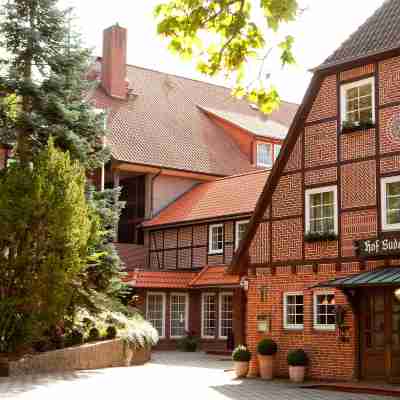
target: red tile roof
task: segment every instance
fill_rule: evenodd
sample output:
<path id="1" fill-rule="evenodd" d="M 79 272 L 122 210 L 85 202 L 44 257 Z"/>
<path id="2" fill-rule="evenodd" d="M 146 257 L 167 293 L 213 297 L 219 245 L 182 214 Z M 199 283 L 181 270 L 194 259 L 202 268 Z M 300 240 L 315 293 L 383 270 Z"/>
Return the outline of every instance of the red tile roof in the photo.
<path id="1" fill-rule="evenodd" d="M 196 272 L 182 271 L 183 272 L 169 271 L 137 271 L 129 273 L 125 280 L 128 284 L 134 287 L 143 288 L 166 288 L 187 289 L 190 283 L 194 278 L 197 274 Z"/>
<path id="2" fill-rule="evenodd" d="M 151 227 L 160 225 L 171 224 L 207 219 L 240 214 L 252 213 L 259 196 L 266 182 L 269 175 L 269 170 L 263 170 L 246 174 L 233 176 L 212 181 L 200 184 L 196 186 L 163 210 L 154 218 L 143 223 L 143 227 Z"/>
<path id="3" fill-rule="evenodd" d="M 146 267 L 146 254 L 147 252 L 145 246 L 133 244 L 119 243 L 113 243 L 118 253 L 121 260 L 124 264 L 126 270 L 142 269 Z"/>
<path id="4" fill-rule="evenodd" d="M 197 287 L 222 286 L 231 285 L 237 286 L 240 282 L 240 275 L 227 275 L 225 272 L 226 266 L 208 266 L 208 265 L 203 268 L 203 270 L 191 281 L 190 286 L 194 288 Z"/>
<path id="5" fill-rule="evenodd" d="M 224 266 L 210 266 L 206 265 L 200 272 L 182 271 L 139 271 L 129 272 L 125 279 L 126 283 L 134 287 L 141 288 L 158 289 L 190 289 L 203 287 L 228 286 L 238 286 L 240 282 L 240 278 L 239 275 L 226 275 Z"/>
<path id="6" fill-rule="evenodd" d="M 127 65 L 127 77 L 133 89 L 134 96 L 127 101 L 110 98 L 99 86 L 93 94 L 93 102 L 96 107 L 108 109 L 108 132 L 107 141 L 111 148 L 113 158 L 122 162 L 134 163 L 223 176 L 247 172 L 254 169 L 250 162 L 240 150 L 238 145 L 229 134 L 215 124 L 199 107 L 208 107 L 252 117 L 260 117 L 260 112 L 254 109 L 245 101 L 234 98 L 228 88 L 172 75 L 135 66 Z M 296 104 L 283 102 L 279 110 L 273 113 L 269 118 L 288 127 L 298 107 Z"/>

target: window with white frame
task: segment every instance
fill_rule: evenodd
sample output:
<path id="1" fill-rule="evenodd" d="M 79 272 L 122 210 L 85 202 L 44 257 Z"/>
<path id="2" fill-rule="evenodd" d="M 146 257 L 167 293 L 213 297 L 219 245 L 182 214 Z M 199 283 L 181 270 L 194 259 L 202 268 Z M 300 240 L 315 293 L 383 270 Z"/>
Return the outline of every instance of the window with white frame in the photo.
<path id="1" fill-rule="evenodd" d="M 400 176 L 381 178 L 381 198 L 382 220 L 382 226 L 383 230 L 400 230 Z"/>
<path id="2" fill-rule="evenodd" d="M 335 296 L 333 292 L 319 292 L 314 294 L 314 326 L 316 329 L 329 330 L 335 330 L 336 316 Z"/>
<path id="3" fill-rule="evenodd" d="M 274 146 L 274 162 L 277 159 L 281 150 L 282 145 L 276 144 Z"/>
<path id="4" fill-rule="evenodd" d="M 306 207 L 305 213 L 306 219 L 306 233 L 317 234 L 333 233 L 338 234 L 338 221 L 337 198 L 337 186 L 330 186 L 328 187 L 318 188 L 306 190 L 305 208 Z"/>
<path id="5" fill-rule="evenodd" d="M 243 238 L 246 231 L 247 225 L 248 227 L 249 220 L 244 220 L 246 221 L 237 221 L 236 223 L 235 242 L 235 249 L 237 249 L 240 243 L 240 242 Z"/>
<path id="6" fill-rule="evenodd" d="M 271 167 L 272 165 L 272 145 L 268 143 L 258 143 L 257 146 L 257 165 L 261 167 Z"/>
<path id="7" fill-rule="evenodd" d="M 188 295 L 185 293 L 172 293 L 170 296 L 170 337 L 175 338 L 183 337 L 188 329 Z"/>
<path id="8" fill-rule="evenodd" d="M 222 339 L 226 339 L 232 330 L 233 326 L 233 293 L 220 293 L 219 304 L 220 305 L 219 310 L 219 337 Z"/>
<path id="9" fill-rule="evenodd" d="M 216 297 L 215 293 L 202 293 L 202 317 L 201 336 L 204 338 L 215 338 L 216 334 L 216 324 L 217 310 Z"/>
<path id="10" fill-rule="evenodd" d="M 292 293 L 284 293 L 284 328 L 289 329 L 303 329 L 304 325 L 304 298 L 303 293 L 299 292 Z"/>
<path id="11" fill-rule="evenodd" d="M 369 78 L 341 85 L 341 118 L 343 126 L 349 125 L 350 126 L 355 126 L 367 123 L 374 123 L 375 119 L 374 106 L 375 106 L 374 91 L 374 77 Z"/>
<path id="12" fill-rule="evenodd" d="M 165 336 L 165 293 L 148 293 L 147 295 L 146 319 L 152 324 L 159 334 L 160 338 L 164 338 Z"/>
<path id="13" fill-rule="evenodd" d="M 220 254 L 223 252 L 224 240 L 224 228 L 223 224 L 216 224 L 214 225 L 210 225 L 209 230 L 209 254 Z"/>

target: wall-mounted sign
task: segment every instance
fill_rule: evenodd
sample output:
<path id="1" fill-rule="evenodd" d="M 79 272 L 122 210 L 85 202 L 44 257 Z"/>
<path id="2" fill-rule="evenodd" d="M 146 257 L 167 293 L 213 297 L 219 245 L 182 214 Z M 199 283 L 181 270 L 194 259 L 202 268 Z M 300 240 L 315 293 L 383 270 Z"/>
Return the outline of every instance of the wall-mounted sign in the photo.
<path id="1" fill-rule="evenodd" d="M 371 239 L 354 241 L 357 251 L 358 256 L 363 258 L 376 257 L 388 255 L 400 255 L 400 237 L 394 238 L 383 238 L 377 238 Z"/>

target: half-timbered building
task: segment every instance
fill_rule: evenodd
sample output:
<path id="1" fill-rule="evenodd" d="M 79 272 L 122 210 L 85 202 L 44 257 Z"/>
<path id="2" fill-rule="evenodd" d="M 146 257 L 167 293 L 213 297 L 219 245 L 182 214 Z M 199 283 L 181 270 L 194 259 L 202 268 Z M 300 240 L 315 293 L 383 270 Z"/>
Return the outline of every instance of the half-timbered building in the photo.
<path id="1" fill-rule="evenodd" d="M 400 381 L 400 141 L 400 5 L 398 0 L 391 0 L 384 3 L 339 49 L 314 71 L 313 78 L 257 205 L 246 234 L 233 260 L 231 271 L 248 275 L 247 342 L 254 353 L 259 339 L 265 336 L 272 337 L 278 344 L 276 370 L 278 375 L 285 376 L 288 372 L 286 357 L 289 350 L 302 347 L 311 359 L 307 375 L 312 378 L 342 380 L 363 379 Z M 251 364 L 251 374 L 257 374 L 257 364 L 255 356 Z"/>

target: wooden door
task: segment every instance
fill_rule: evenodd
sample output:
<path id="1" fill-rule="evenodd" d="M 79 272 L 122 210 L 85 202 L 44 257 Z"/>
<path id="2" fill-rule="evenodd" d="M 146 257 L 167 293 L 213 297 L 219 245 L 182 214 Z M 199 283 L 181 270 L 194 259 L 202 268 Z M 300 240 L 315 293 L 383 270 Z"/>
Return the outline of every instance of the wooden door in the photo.
<path id="1" fill-rule="evenodd" d="M 394 288 L 370 288 L 362 290 L 361 301 L 361 322 L 360 326 L 361 352 L 361 375 L 363 379 L 374 380 L 385 380 L 389 382 L 400 382 L 400 303 L 394 295 Z"/>
<path id="2" fill-rule="evenodd" d="M 369 288 L 363 290 L 361 296 L 361 324 L 360 328 L 361 340 L 361 374 L 363 379 L 377 380 L 388 378 L 387 367 L 387 361 L 385 337 L 385 317 L 386 301 L 385 290 L 382 288 Z"/>

